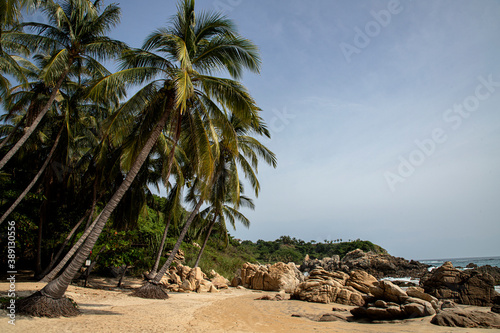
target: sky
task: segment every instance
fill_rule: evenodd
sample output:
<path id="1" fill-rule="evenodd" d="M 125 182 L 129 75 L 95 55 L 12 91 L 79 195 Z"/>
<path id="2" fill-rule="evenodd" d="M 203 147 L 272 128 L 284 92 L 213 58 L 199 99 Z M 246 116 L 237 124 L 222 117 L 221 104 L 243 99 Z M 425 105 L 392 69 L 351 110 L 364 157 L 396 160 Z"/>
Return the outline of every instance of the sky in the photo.
<path id="1" fill-rule="evenodd" d="M 240 225 L 231 235 L 244 240 L 274 240 L 284 234 L 305 240 L 365 239 L 379 244 L 393 255 L 413 259 L 500 256 L 500 64 L 498 56 L 500 49 L 500 2 L 495 0 L 469 1 L 410 1 L 248 0 L 196 0 L 196 10 L 221 11 L 236 23 L 241 35 L 252 40 L 261 49 L 262 67 L 260 75 L 247 73 L 243 80 L 260 107 L 272 134 L 271 140 L 262 140 L 278 157 L 278 167 L 274 169 L 263 162 L 259 166 L 260 194 L 255 200 L 256 210 L 243 212 L 252 221 L 249 230 Z M 123 11 L 122 22 L 110 35 L 138 48 L 146 36 L 155 29 L 166 25 L 176 10 L 176 1 L 155 0 L 119 1 Z"/>

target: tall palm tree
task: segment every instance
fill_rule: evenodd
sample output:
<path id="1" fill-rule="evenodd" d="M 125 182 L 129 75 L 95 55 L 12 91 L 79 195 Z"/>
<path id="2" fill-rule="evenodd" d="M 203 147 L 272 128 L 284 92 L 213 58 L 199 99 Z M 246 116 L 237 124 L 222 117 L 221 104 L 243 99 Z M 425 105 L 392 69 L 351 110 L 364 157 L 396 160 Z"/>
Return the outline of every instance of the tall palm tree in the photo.
<path id="1" fill-rule="evenodd" d="M 210 215 L 211 220 L 208 224 L 208 230 L 194 267 L 197 267 L 200 259 L 212 230 L 216 222 L 219 222 L 223 230 L 226 230 L 225 221 L 225 216 L 229 219 L 234 227 L 235 218 L 239 220 L 248 228 L 249 222 L 244 215 L 237 210 L 242 203 L 245 207 L 254 208 L 253 202 L 247 198 L 241 196 L 242 188 L 238 171 L 238 166 L 244 170 L 245 176 L 250 182 L 255 192 L 256 197 L 259 193 L 260 185 L 256 176 L 259 157 L 263 157 L 266 162 L 276 168 L 276 156 L 255 138 L 250 134 L 260 134 L 269 137 L 270 135 L 267 129 L 263 123 L 259 123 L 257 127 L 252 124 L 248 125 L 241 122 L 238 118 L 231 116 L 230 122 L 236 132 L 237 144 L 235 148 L 233 143 L 222 136 L 218 145 L 219 153 L 214 168 L 219 176 L 214 182 L 209 199 L 210 205 L 202 214 L 206 216 Z"/>
<path id="2" fill-rule="evenodd" d="M 180 121 L 182 114 L 194 109 L 196 114 L 192 118 L 195 122 L 192 126 L 199 129 L 204 117 L 214 117 L 222 123 L 227 114 L 224 110 L 233 113 L 244 122 L 257 122 L 259 109 L 247 91 L 239 82 L 232 79 L 214 77 L 209 74 L 226 70 L 235 80 L 240 77 L 244 69 L 250 69 L 258 73 L 260 62 L 255 45 L 237 34 L 233 24 L 219 14 L 202 14 L 195 21 L 194 0 L 184 0 L 179 6 L 179 13 L 174 17 L 171 29 L 161 29 L 147 39 L 144 51 L 138 50 L 125 53 L 126 68 L 102 81 L 95 87 L 94 96 L 102 95 L 108 88 L 118 86 L 120 81 L 141 83 L 163 73 L 162 81 L 154 81 L 143 88 L 122 107 L 122 111 L 137 112 L 138 106 L 142 115 L 150 115 L 150 131 L 142 149 L 138 154 L 126 177 L 99 216 L 93 230 L 72 261 L 60 276 L 48 284 L 39 292 L 21 301 L 18 305 L 18 311 L 40 316 L 73 315 L 77 312 L 63 296 L 69 284 L 89 254 L 107 221 L 138 173 L 169 119 Z M 210 178 L 212 163 L 210 148 L 199 152 L 201 157 L 196 164 L 198 176 L 206 179 Z M 200 133 L 192 133 L 200 143 L 206 142 L 205 146 L 209 148 L 207 131 Z M 149 50 L 153 50 L 165 54 L 165 59 Z M 231 131 L 230 122 L 226 121 L 225 131 Z M 198 210 L 204 200 L 200 199 L 198 205 Z M 205 165 L 210 170 L 202 170 Z M 209 161 L 201 164 L 204 158 Z"/>
<path id="3" fill-rule="evenodd" d="M 124 43 L 108 38 L 105 34 L 118 24 L 120 19 L 120 8 L 113 4 L 108 6 L 101 11 L 101 0 L 92 1 L 88 0 L 62 0 L 60 4 L 50 0 L 43 1 L 42 11 L 46 14 L 49 24 L 29 22 L 21 24 L 22 27 L 29 27 L 39 34 L 29 34 L 21 32 L 13 32 L 9 34 L 8 40 L 24 46 L 31 51 L 44 50 L 50 50 L 52 56 L 50 61 L 44 69 L 41 78 L 46 85 L 52 87 L 52 92 L 46 104 L 23 135 L 3 158 L 0 162 L 0 170 L 20 148 L 34 131 L 51 106 L 61 86 L 73 67 L 85 67 L 96 70 L 101 69 L 102 65 L 97 61 L 113 57 L 121 53 L 126 47 Z"/>

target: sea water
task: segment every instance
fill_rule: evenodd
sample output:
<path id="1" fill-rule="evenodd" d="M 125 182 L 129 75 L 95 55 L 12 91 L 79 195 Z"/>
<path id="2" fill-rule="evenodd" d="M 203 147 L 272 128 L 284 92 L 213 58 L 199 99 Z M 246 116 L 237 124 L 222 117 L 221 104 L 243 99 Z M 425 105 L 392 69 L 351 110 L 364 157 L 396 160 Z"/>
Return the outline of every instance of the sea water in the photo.
<path id="1" fill-rule="evenodd" d="M 440 267 L 444 262 L 449 261 L 453 264 L 454 267 L 463 269 L 470 263 L 476 264 L 477 266 L 481 266 L 488 265 L 493 266 L 500 267 L 500 256 L 496 257 L 484 257 L 462 258 L 436 259 L 422 260 L 418 260 L 422 263 L 426 264 L 431 265 L 430 269 Z"/>
<path id="2" fill-rule="evenodd" d="M 470 263 L 476 264 L 478 267 L 486 265 L 500 267 L 500 256 L 495 257 L 484 257 L 462 258 L 434 259 L 418 260 L 425 264 L 430 265 L 429 271 L 433 269 L 441 266 L 447 261 L 451 262 L 455 268 L 462 269 L 467 269 L 466 266 Z M 392 278 L 388 277 L 383 279 L 392 281 L 396 280 L 403 281 L 412 282 L 418 285 L 419 279 L 403 278 Z M 500 286 L 495 286 L 495 290 L 500 294 Z"/>

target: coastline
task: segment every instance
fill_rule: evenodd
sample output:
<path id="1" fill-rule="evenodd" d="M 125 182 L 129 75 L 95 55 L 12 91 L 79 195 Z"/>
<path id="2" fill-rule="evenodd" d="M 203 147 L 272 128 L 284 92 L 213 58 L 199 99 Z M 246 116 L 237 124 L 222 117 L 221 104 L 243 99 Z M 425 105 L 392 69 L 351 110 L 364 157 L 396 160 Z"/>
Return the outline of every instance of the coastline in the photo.
<path id="1" fill-rule="evenodd" d="M 1 309 L 0 331 L 5 332 L 93 332 L 140 332 L 144 331 L 157 332 L 303 332 L 307 331 L 324 332 L 372 332 L 376 333 L 409 331 L 414 332 L 467 332 L 471 329 L 443 327 L 430 324 L 431 317 L 412 319 L 390 323 L 370 324 L 353 322 L 319 322 L 311 320 L 327 313 L 332 313 L 332 308 L 349 309 L 353 307 L 333 303 L 329 304 L 312 303 L 294 300 L 274 301 L 254 300 L 264 295 L 273 295 L 277 293 L 234 288 L 222 290 L 217 293 L 171 293 L 169 300 L 157 300 L 143 299 L 129 296 L 130 289 L 140 285 L 141 280 L 128 278 L 124 283 L 127 289 L 113 290 L 85 288 L 74 286 L 69 287 L 67 294 L 78 303 L 83 315 L 70 318 L 37 318 L 17 317 L 15 326 L 9 325 L 5 311 Z M 20 282 L 15 285 L 19 296 L 25 296 L 42 287 L 42 283 Z M 94 287 L 113 289 L 109 280 L 100 279 L 91 282 Z M 0 285 L 0 291 L 3 296 L 9 285 L 3 281 Z M 488 311 L 488 308 L 464 306 L 464 308 Z M 487 329 L 474 329 L 473 332 L 492 332 Z M 302 317 L 291 317 L 298 314 Z"/>

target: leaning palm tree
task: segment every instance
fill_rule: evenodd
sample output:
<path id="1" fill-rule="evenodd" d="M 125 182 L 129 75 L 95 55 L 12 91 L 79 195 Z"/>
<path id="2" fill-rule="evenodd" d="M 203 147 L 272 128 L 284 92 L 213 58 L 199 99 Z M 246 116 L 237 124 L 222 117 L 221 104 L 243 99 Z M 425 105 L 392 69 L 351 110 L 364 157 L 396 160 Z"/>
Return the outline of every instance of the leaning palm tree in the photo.
<path id="1" fill-rule="evenodd" d="M 42 9 L 50 23 L 48 24 L 30 22 L 21 24 L 22 27 L 29 27 L 39 34 L 29 34 L 21 32 L 13 32 L 8 35 L 8 41 L 19 44 L 34 52 L 41 49 L 52 54 L 50 61 L 44 69 L 41 78 L 46 85 L 52 87 L 52 92 L 47 102 L 31 125 L 26 129 L 24 134 L 0 161 L 0 170 L 5 165 L 27 140 L 34 131 L 52 105 L 61 86 L 73 67 L 83 67 L 99 69 L 103 66 L 97 61 L 114 57 L 126 48 L 125 44 L 104 35 L 120 21 L 120 8 L 113 4 L 108 6 L 101 11 L 101 1 L 97 0 L 93 3 L 89 0 L 63 0 L 60 4 L 50 0 L 45 0 Z"/>
<path id="2" fill-rule="evenodd" d="M 157 120 L 151 124 L 147 139 L 123 181 L 95 222 L 95 226 L 87 239 L 63 273 L 40 291 L 20 302 L 17 308 L 19 312 L 40 316 L 74 315 L 78 313 L 70 301 L 64 298 L 65 291 L 92 249 L 111 214 L 134 180 L 169 119 L 180 122 L 181 116 L 193 107 L 196 111 L 192 118 L 195 122 L 192 126 L 201 130 L 204 117 L 214 117 L 223 122 L 229 111 L 245 122 L 257 122 L 259 109 L 247 91 L 239 82 L 232 79 L 214 77 L 209 73 L 226 71 L 234 78 L 239 78 L 245 68 L 258 72 L 260 63 L 255 45 L 237 34 L 233 24 L 219 14 L 203 14 L 195 21 L 194 0 L 185 0 L 179 6 L 179 12 L 173 19 L 173 28 L 156 31 L 146 42 L 145 51 L 135 51 L 125 54 L 129 67 L 103 80 L 96 86 L 94 96 L 102 96 L 103 92 L 123 81 L 140 83 L 163 74 L 161 81 L 154 81 L 142 89 L 123 106 L 122 110 L 138 109 L 142 115 L 146 114 Z M 210 178 L 211 170 L 203 170 L 203 165 L 212 166 L 211 152 L 209 148 L 204 152 L 199 149 L 201 158 L 195 164 L 198 176 L 204 179 Z M 209 147 L 206 129 L 196 136 L 199 143 L 206 142 L 205 146 Z M 226 121 L 225 131 L 231 131 L 230 123 Z M 156 55 L 153 51 L 163 53 L 166 58 Z M 197 205 L 198 209 L 203 201 L 201 198 Z M 208 162 L 199 162 L 206 158 Z"/>

